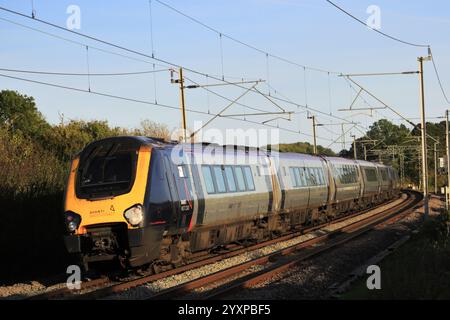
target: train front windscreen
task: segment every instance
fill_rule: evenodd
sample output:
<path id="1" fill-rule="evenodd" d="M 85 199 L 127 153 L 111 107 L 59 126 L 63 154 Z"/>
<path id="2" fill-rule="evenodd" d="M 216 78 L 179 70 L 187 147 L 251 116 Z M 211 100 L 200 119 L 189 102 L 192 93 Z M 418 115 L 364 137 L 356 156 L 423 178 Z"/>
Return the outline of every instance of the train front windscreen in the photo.
<path id="1" fill-rule="evenodd" d="M 81 154 L 77 178 L 76 187 L 77 197 L 81 199 L 92 199 L 106 197 L 112 197 L 129 192 L 132 188 L 135 177 L 138 149 L 134 145 L 124 143 L 105 142 L 87 149 Z"/>

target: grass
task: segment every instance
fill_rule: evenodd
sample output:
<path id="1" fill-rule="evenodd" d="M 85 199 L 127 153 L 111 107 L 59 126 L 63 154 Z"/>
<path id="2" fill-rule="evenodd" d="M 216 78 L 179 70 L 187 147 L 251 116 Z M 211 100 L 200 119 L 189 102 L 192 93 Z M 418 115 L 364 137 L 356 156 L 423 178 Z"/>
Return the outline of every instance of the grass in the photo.
<path id="1" fill-rule="evenodd" d="M 381 290 L 371 290 L 367 289 L 366 284 L 367 276 L 359 281 L 346 293 L 340 298 L 345 300 L 360 299 L 390 300 L 397 299 L 425 299 L 429 300 L 450 299 L 450 238 L 446 223 L 446 217 L 442 216 L 431 218 L 422 225 L 418 233 L 413 235 L 411 239 L 380 263 L 381 275 Z"/>

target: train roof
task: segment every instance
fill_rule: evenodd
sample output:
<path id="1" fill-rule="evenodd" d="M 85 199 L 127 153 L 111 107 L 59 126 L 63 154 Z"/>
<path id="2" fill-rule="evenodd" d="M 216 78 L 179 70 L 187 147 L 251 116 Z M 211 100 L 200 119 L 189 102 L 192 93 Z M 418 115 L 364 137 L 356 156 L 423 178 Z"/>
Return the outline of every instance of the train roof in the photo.
<path id="1" fill-rule="evenodd" d="M 202 142 L 204 143 L 179 143 L 175 141 L 168 142 L 163 139 L 153 137 L 141 136 L 115 136 L 94 141 L 87 145 L 86 148 L 92 145 L 104 142 L 116 141 L 121 143 L 121 141 L 136 144 L 137 146 L 142 145 L 146 145 L 154 147 L 169 147 L 182 146 L 184 151 L 192 151 L 203 150 L 208 147 L 215 150 L 220 149 L 229 154 L 232 149 L 234 153 L 241 154 L 248 154 L 252 156 L 266 156 L 271 154 L 283 159 L 291 159 L 314 160 L 320 161 L 322 159 L 332 162 L 373 166 L 384 167 L 390 167 L 383 164 L 361 160 L 357 160 L 338 157 L 324 156 L 318 156 L 302 153 L 284 152 L 256 147 L 252 147 L 236 145 L 221 145 L 214 143 Z"/>
<path id="2" fill-rule="evenodd" d="M 332 162 L 338 162 L 342 163 L 353 164 L 357 163 L 354 159 L 350 159 L 346 158 L 337 157 L 325 156 L 327 157 L 323 157 L 328 161 Z"/>
<path id="3" fill-rule="evenodd" d="M 373 162 L 369 161 L 361 160 L 356 160 L 356 162 L 362 166 L 376 167 L 378 163 Z"/>

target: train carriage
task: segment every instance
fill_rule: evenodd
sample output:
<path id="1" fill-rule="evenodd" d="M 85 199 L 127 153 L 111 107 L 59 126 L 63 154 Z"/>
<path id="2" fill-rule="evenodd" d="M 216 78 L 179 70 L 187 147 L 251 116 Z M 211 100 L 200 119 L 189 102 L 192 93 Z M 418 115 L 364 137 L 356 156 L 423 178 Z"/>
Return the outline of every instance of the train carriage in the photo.
<path id="1" fill-rule="evenodd" d="M 380 194 L 380 177 L 377 169 L 377 165 L 373 163 L 366 161 L 356 161 L 359 165 L 360 169 L 360 173 L 362 178 L 363 184 L 362 199 L 362 203 L 366 206 L 373 203 L 376 203 L 378 198 Z"/>
<path id="2" fill-rule="evenodd" d="M 65 241 L 67 250 L 76 256 L 86 269 L 94 262 L 116 260 L 125 268 L 140 266 L 146 264 L 180 264 L 188 255 L 201 250 L 211 250 L 233 242 L 258 241 L 284 233 L 298 226 L 322 222 L 352 209 L 367 206 L 372 202 L 390 198 L 395 195 L 398 187 L 398 176 L 395 170 L 388 166 L 333 157 L 322 157 L 299 154 L 269 152 L 255 148 L 206 144 L 176 144 L 145 137 L 114 137 L 92 142 L 73 159 L 65 195 L 64 214 L 67 230 Z"/>
<path id="3" fill-rule="evenodd" d="M 329 165 L 331 174 L 333 175 L 334 187 L 334 194 L 332 197 L 333 201 L 332 202 L 335 208 L 340 211 L 346 211 L 358 206 L 357 205 L 361 196 L 362 184 L 361 178 L 360 176 L 358 163 L 354 160 L 332 157 L 324 157 Z"/>

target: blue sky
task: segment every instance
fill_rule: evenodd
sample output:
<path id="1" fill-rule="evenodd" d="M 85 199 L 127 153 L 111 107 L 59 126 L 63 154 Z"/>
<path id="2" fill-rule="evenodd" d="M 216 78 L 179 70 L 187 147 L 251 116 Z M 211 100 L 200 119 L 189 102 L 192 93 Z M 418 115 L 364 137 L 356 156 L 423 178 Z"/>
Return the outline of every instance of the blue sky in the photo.
<path id="1" fill-rule="evenodd" d="M 194 1 L 164 0 L 170 5 L 227 34 L 261 49 L 308 66 L 347 73 L 372 72 L 391 72 L 417 70 L 417 56 L 426 55 L 426 49 L 410 47 L 385 38 L 352 20 L 322 0 L 232 0 Z M 1 20 L 6 19 L 90 45 L 89 62 L 91 72 L 120 72 L 152 70 L 152 60 L 134 56 L 148 62 L 141 62 L 97 51 L 92 46 L 133 56 L 133 55 L 0 11 L 0 68 L 22 69 L 87 73 L 86 50 L 84 46 L 53 38 Z M 265 55 L 222 38 L 224 75 L 228 78 L 265 79 L 283 97 L 350 120 L 359 121 L 364 128 L 382 117 L 395 119 L 398 124 L 398 116 L 387 110 L 381 110 L 372 117 L 336 111 L 348 107 L 355 94 L 343 79 L 326 73 L 307 71 L 305 76 L 303 69 L 269 58 L 269 75 Z M 369 15 L 365 11 L 370 4 L 381 8 L 381 31 L 411 42 L 431 44 L 444 86 L 450 96 L 450 32 L 450 3 L 446 1 L 360 1 L 335 0 L 340 5 L 365 21 Z M 101 38 L 151 55 L 149 0 L 120 1 L 33 0 L 37 17 L 65 27 L 68 16 L 66 10 L 69 5 L 78 5 L 81 10 L 81 32 Z M 95 119 L 108 120 L 111 124 L 130 128 L 138 125 L 143 118 L 165 123 L 171 128 L 181 125 L 179 111 L 46 87 L 10 79 L 0 78 L 0 89 L 13 89 L 35 97 L 40 110 L 50 122 L 57 123 L 61 113 L 67 119 Z M 153 49 L 156 57 L 212 75 L 222 76 L 220 43 L 218 35 L 173 12 L 152 0 Z M 155 83 L 157 102 L 179 106 L 178 86 L 171 84 L 168 71 L 152 75 L 103 78 L 91 78 L 91 90 L 144 100 L 155 101 Z M 416 75 L 403 76 L 355 78 L 361 84 L 407 117 L 419 117 L 418 79 Z M 427 111 L 429 116 L 442 116 L 446 107 L 430 62 L 425 63 L 425 78 Z M 186 91 L 186 101 L 188 108 L 215 113 L 229 103 L 201 89 Z M 280 131 L 281 142 L 310 141 L 311 126 L 305 112 L 294 116 L 291 121 L 277 121 L 280 127 L 301 131 L 304 135 Z M 20 75 L 26 78 L 88 89 L 87 77 L 67 77 Z M 251 94 L 239 101 L 251 106 L 274 111 L 275 107 L 262 97 Z M 339 135 L 340 127 L 318 128 L 319 143 L 326 146 Z M 2 1 L 0 5 L 27 14 L 31 13 L 31 0 Z M 222 130 L 228 128 L 248 128 L 255 125 L 220 118 L 211 125 Z M 229 87 L 214 87 L 214 91 L 233 99 L 242 93 L 241 88 Z M 186 76 L 201 83 L 213 83 L 211 79 L 186 72 Z M 206 121 L 211 117 L 188 113 L 188 123 L 192 128 L 194 119 Z M 322 123 L 340 122 L 335 119 L 318 114 L 318 121 Z M 241 106 L 232 106 L 229 113 L 250 112 Z M 286 110 L 303 111 L 291 105 L 281 104 Z M 250 119 L 261 122 L 271 117 L 263 116 Z M 267 91 L 267 84 L 259 84 L 257 88 Z M 332 149 L 339 151 L 342 144 L 333 144 Z M 366 96 L 366 100 L 374 106 L 379 106 Z M 358 100 L 356 106 L 364 106 L 363 100 Z M 360 131 L 352 129 L 352 134 L 361 135 Z"/>

